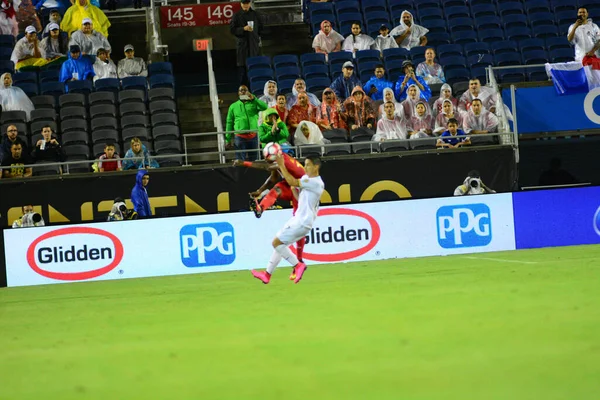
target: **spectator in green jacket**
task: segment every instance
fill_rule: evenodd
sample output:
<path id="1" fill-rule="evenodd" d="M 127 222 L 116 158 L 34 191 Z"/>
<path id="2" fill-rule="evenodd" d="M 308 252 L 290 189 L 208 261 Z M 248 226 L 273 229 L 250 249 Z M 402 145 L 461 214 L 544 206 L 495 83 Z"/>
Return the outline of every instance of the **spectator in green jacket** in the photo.
<path id="1" fill-rule="evenodd" d="M 289 145 L 289 132 L 285 123 L 280 120 L 278 112 L 274 108 L 270 108 L 264 112 L 264 121 L 259 128 L 259 138 L 261 143 L 261 147 L 263 147 L 268 143 L 273 142 L 282 145 Z"/>
<path id="2" fill-rule="evenodd" d="M 226 131 L 236 131 L 235 135 L 231 133 L 226 134 L 227 147 L 231 148 L 232 144 L 236 150 L 236 158 L 243 161 L 245 160 L 252 161 L 256 160 L 258 155 L 257 151 L 246 151 L 249 150 L 258 150 L 259 144 L 257 134 L 259 112 L 268 109 L 267 104 L 259 100 L 250 92 L 246 86 L 242 85 L 238 89 L 239 100 L 233 103 L 229 108 L 226 123 Z M 252 132 L 238 132 L 239 131 L 254 131 Z"/>

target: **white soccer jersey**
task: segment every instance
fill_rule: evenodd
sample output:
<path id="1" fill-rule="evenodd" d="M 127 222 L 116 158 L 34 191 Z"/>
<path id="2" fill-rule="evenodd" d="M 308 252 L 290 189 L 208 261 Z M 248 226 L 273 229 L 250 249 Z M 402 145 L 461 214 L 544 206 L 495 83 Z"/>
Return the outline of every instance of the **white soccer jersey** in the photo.
<path id="1" fill-rule="evenodd" d="M 311 228 L 317 216 L 318 212 L 320 199 L 324 190 L 324 183 L 320 176 L 314 177 L 312 178 L 305 174 L 299 181 L 300 183 L 300 192 L 298 200 L 298 208 L 294 218 L 303 227 Z"/>

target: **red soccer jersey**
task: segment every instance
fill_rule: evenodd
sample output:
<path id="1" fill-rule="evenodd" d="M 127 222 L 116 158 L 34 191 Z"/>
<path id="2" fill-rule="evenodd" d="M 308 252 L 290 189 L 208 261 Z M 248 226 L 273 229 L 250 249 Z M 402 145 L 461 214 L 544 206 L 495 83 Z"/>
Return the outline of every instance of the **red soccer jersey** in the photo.
<path id="1" fill-rule="evenodd" d="M 290 156 L 283 152 L 284 161 L 285 166 L 288 171 L 294 178 L 299 179 L 305 175 L 305 170 L 301 163 L 296 159 Z"/>

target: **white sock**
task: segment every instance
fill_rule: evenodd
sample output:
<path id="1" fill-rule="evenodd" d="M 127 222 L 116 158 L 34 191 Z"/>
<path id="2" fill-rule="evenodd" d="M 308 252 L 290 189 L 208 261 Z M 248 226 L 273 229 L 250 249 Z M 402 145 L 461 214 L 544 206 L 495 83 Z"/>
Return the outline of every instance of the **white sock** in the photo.
<path id="1" fill-rule="evenodd" d="M 293 266 L 296 266 L 299 262 L 296 256 L 292 252 L 286 244 L 281 244 L 275 249 L 281 256 Z"/>
<path id="2" fill-rule="evenodd" d="M 282 258 L 278 251 L 274 250 L 272 254 L 267 267 L 267 272 L 272 275 L 275 269 L 279 264 Z"/>

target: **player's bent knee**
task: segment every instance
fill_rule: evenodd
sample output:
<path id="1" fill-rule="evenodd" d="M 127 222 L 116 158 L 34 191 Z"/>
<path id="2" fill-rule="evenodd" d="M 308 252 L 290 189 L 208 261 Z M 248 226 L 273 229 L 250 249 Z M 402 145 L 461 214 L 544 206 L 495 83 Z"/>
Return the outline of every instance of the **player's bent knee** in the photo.
<path id="1" fill-rule="evenodd" d="M 272 243 L 272 245 L 275 249 L 276 248 L 279 246 L 283 244 L 279 238 L 275 237 Z"/>

